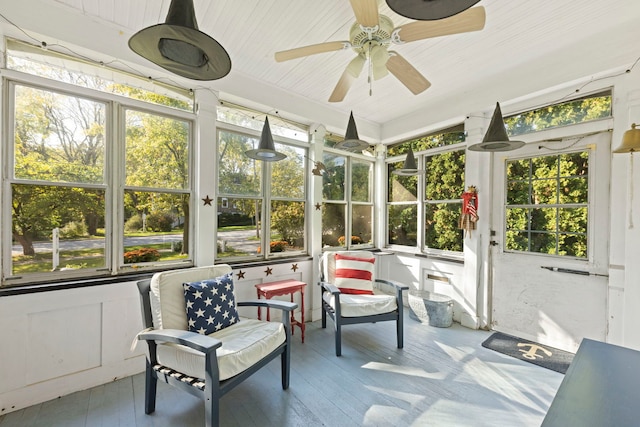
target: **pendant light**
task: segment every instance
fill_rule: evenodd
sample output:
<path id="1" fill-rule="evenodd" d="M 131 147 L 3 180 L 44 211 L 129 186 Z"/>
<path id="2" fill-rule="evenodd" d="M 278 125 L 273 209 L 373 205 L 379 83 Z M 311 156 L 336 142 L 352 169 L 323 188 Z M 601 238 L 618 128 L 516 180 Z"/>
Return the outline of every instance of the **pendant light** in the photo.
<path id="1" fill-rule="evenodd" d="M 446 18 L 457 14 L 471 7 L 481 0 L 386 0 L 387 5 L 395 12 L 410 19 L 421 20 L 436 20 Z"/>
<path id="2" fill-rule="evenodd" d="M 273 162 L 285 159 L 287 156 L 284 154 L 276 151 L 272 135 L 269 124 L 268 117 L 266 117 L 258 147 L 259 148 L 246 151 L 244 154 L 253 159 L 257 160 Z"/>
<path id="3" fill-rule="evenodd" d="M 392 174 L 403 176 L 410 176 L 421 175 L 426 172 L 423 170 L 418 170 L 414 154 L 412 149 L 409 149 L 403 167 L 400 169 L 393 169 Z"/>
<path id="4" fill-rule="evenodd" d="M 345 139 L 342 141 L 337 143 L 334 147 L 340 149 L 352 152 L 359 152 L 369 147 L 368 143 L 364 141 L 359 139 L 358 133 L 356 127 L 355 121 L 352 112 L 351 112 L 346 132 Z"/>
<path id="5" fill-rule="evenodd" d="M 169 9 L 165 23 L 151 26 L 141 30 L 132 36 L 129 40 L 129 46 L 134 52 L 165 69 L 183 77 L 196 80 L 214 80 L 222 78 L 230 72 L 231 66 L 231 60 L 225 49 L 215 40 L 206 34 L 198 30 L 193 0 L 172 0 Z"/>
<path id="6" fill-rule="evenodd" d="M 510 151 L 520 148 L 525 145 L 525 141 L 510 141 L 504 123 L 499 103 L 496 103 L 496 107 L 492 118 L 486 133 L 481 143 L 475 144 L 467 147 L 469 151 L 492 152 Z"/>

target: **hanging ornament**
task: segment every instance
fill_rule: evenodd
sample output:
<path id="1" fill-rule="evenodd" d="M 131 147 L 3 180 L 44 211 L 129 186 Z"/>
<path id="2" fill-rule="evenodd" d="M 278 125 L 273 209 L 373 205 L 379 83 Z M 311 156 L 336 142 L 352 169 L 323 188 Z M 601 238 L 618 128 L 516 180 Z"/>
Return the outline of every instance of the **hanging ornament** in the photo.
<path id="1" fill-rule="evenodd" d="M 478 194 L 475 186 L 469 186 L 466 191 L 461 196 L 463 201 L 462 204 L 461 214 L 459 226 L 460 229 L 465 230 L 465 238 L 467 235 L 471 238 L 471 230 L 476 230 L 476 224 L 479 218 L 477 214 L 478 204 Z"/>

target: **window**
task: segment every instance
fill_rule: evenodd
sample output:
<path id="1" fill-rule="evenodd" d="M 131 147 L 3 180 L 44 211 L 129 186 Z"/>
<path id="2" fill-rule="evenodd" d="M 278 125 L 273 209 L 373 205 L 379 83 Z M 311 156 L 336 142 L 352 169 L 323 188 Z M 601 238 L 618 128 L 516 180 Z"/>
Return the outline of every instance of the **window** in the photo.
<path id="1" fill-rule="evenodd" d="M 323 176 L 322 247 L 338 247 L 351 249 L 358 247 L 371 247 L 373 243 L 373 178 L 374 162 L 363 156 L 351 155 L 337 151 L 333 152 L 326 150 L 323 155 L 323 162 L 327 171 Z"/>
<path id="2" fill-rule="evenodd" d="M 574 153 L 535 157 L 507 162 L 506 177 L 507 182 L 505 215 L 506 221 L 506 250 L 583 258 L 587 258 L 588 194 L 588 175 L 589 151 L 581 151 Z"/>
<path id="3" fill-rule="evenodd" d="M 404 158 L 388 161 L 387 166 L 388 185 L 387 200 L 387 225 L 389 245 L 414 247 L 427 251 L 461 252 L 463 248 L 463 232 L 459 228 L 462 201 L 461 196 L 464 190 L 465 149 L 460 143 L 466 139 L 462 125 L 406 142 L 389 148 L 388 153 L 389 157 L 406 153 L 410 149 L 416 151 L 425 150 L 424 154 L 416 156 L 418 163 L 425 171 L 424 175 L 405 176 L 392 174 L 393 169 L 403 168 Z"/>
<path id="4" fill-rule="evenodd" d="M 608 90 L 557 104 L 551 105 L 510 116 L 504 118 L 505 125 L 510 136 L 514 136 L 556 127 L 574 124 L 611 117 L 612 113 L 612 106 L 611 91 Z"/>
<path id="5" fill-rule="evenodd" d="M 11 238 L 4 242 L 3 274 L 7 285 L 114 274 L 140 268 L 153 269 L 162 264 L 188 261 L 191 187 L 189 150 L 192 133 L 193 114 L 157 105 L 146 112 L 139 107 L 144 104 L 136 100 L 136 107 L 127 104 L 127 99 L 84 88 L 80 96 L 75 86 L 53 81 L 50 86 L 7 80 L 8 136 L 4 157 L 3 192 L 3 217 Z M 23 75 L 20 80 L 29 81 L 29 75 Z"/>
<path id="6" fill-rule="evenodd" d="M 288 156 L 283 160 L 274 163 L 257 161 L 246 156 L 244 152 L 258 147 L 263 122 L 254 119 L 255 113 L 249 113 L 242 109 L 227 106 L 218 110 L 218 118 L 231 125 L 220 125 L 218 132 L 218 199 L 217 258 L 226 260 L 263 259 L 306 253 L 306 202 L 307 150 L 282 135 L 295 135 L 300 139 L 301 128 L 291 129 L 291 124 L 277 119 L 270 121 L 276 150 Z M 232 126 L 240 123 L 242 127 Z"/>

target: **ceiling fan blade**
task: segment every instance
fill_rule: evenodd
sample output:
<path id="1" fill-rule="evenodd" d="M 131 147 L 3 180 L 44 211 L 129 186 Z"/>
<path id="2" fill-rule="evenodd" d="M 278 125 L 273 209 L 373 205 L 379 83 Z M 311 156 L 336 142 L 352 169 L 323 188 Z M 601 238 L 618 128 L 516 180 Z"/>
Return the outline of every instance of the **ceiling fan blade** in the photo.
<path id="1" fill-rule="evenodd" d="M 340 78 L 329 99 L 329 102 L 339 102 L 343 101 L 348 91 L 354 82 L 360 75 L 367 59 L 362 55 L 358 55 L 348 64 Z"/>
<path id="2" fill-rule="evenodd" d="M 399 44 L 419 40 L 447 35 L 462 33 L 481 30 L 484 28 L 486 16 L 484 7 L 481 6 L 472 8 L 451 17 L 433 21 L 415 21 L 398 27 L 393 31 L 392 42 Z"/>
<path id="3" fill-rule="evenodd" d="M 387 67 L 390 72 L 415 95 L 416 95 L 424 91 L 432 84 L 419 72 L 404 58 L 394 51 L 390 51 L 390 56 L 387 62 Z"/>
<path id="4" fill-rule="evenodd" d="M 374 27 L 379 24 L 378 8 L 376 0 L 350 0 L 351 5 L 357 22 L 364 27 Z"/>
<path id="5" fill-rule="evenodd" d="M 347 49 L 351 47 L 351 43 L 344 41 L 334 41 L 306 46 L 283 51 L 277 52 L 275 54 L 275 59 L 277 62 L 281 62 L 299 58 L 316 54 Z"/>

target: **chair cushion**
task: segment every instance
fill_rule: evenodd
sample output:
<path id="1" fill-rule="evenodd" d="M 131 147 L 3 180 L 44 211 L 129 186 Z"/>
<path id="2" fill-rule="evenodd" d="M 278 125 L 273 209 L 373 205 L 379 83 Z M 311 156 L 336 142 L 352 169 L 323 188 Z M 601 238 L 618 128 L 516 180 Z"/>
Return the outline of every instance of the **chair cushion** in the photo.
<path id="1" fill-rule="evenodd" d="M 193 282 L 183 283 L 187 317 L 189 331 L 207 335 L 227 327 L 239 321 L 239 318 L 235 303 L 233 279 L 232 272 L 216 278 Z"/>
<path id="2" fill-rule="evenodd" d="M 150 299 L 152 311 L 152 317 L 154 328 L 159 329 L 175 329 L 188 330 L 188 325 L 185 307 L 185 300 L 184 296 L 183 283 L 203 280 L 221 276 L 232 271 L 231 266 L 224 264 L 165 271 L 156 273 L 152 277 L 150 285 Z"/>
<path id="3" fill-rule="evenodd" d="M 243 318 L 242 321 L 209 335 L 222 341 L 222 346 L 217 349 L 220 380 L 228 379 L 242 372 L 256 363 L 273 351 L 281 344 L 285 342 L 286 336 L 283 324 L 279 322 L 267 322 L 254 319 Z M 205 355 L 199 352 L 178 344 L 158 344 L 157 349 L 158 363 L 193 377 L 204 379 L 205 375 Z"/>
<path id="4" fill-rule="evenodd" d="M 335 274 L 334 285 L 338 287 L 343 294 L 364 294 L 373 295 L 373 277 L 375 258 L 372 256 L 357 256 L 335 253 Z"/>
<path id="5" fill-rule="evenodd" d="M 377 295 L 347 294 L 340 294 L 340 301 L 341 317 L 358 317 L 365 316 L 388 313 L 397 309 L 397 301 L 395 296 L 383 294 Z M 329 305 L 335 309 L 335 298 L 332 294 L 325 292 L 323 298 Z"/>

